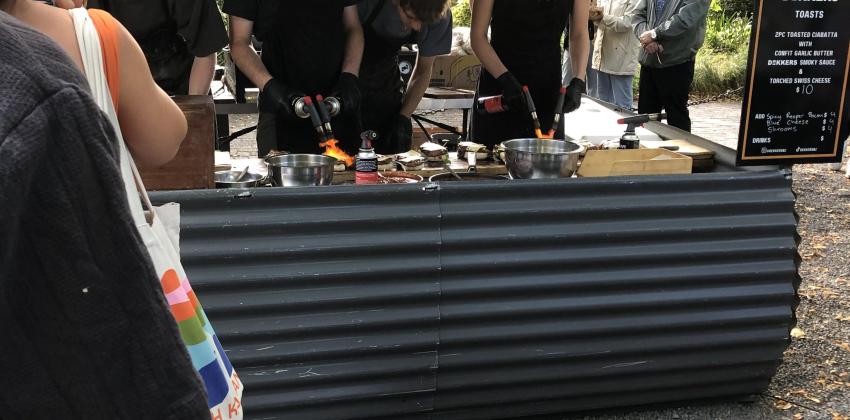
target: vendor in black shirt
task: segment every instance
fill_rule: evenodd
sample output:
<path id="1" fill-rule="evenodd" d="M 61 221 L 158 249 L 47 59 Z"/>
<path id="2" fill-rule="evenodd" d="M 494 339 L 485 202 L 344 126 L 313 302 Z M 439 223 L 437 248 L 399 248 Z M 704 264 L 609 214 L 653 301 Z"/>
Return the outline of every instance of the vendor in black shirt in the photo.
<path id="1" fill-rule="evenodd" d="M 365 128 L 375 130 L 379 135 L 376 152 L 386 154 L 405 152 L 411 148 L 411 115 L 417 107 L 429 85 L 435 57 L 450 53 L 452 40 L 452 18 L 449 8 L 451 0 L 363 0 L 358 3 L 358 9 L 365 36 L 365 48 L 360 74 L 363 97 L 362 114 Z M 418 57 L 409 85 L 405 86 L 398 67 L 399 49 L 406 44 L 418 44 Z"/>
<path id="2" fill-rule="evenodd" d="M 125 26 L 141 47 L 150 67 L 151 72 L 157 84 L 170 95 L 204 95 L 208 94 L 216 62 L 216 53 L 227 45 L 228 38 L 215 0 L 171 0 L 151 1 L 129 0 L 89 0 L 86 7 L 102 9 L 110 13 Z"/>
<path id="3" fill-rule="evenodd" d="M 363 50 L 363 34 L 354 0 L 319 0 L 297 1 L 267 0 L 225 0 L 222 10 L 230 15 L 231 54 L 236 65 L 257 86 L 262 87 L 259 100 L 260 116 L 257 138 L 258 156 L 264 156 L 272 149 L 298 153 L 321 154 L 319 139 L 309 119 L 297 118 L 292 103 L 302 96 L 332 96 L 341 99 L 342 113 L 333 119 L 333 128 L 341 147 L 349 153 L 354 153 L 359 145 L 360 123 L 359 119 L 360 95 L 358 77 Z M 262 58 L 251 48 L 251 34 L 263 43 Z"/>
<path id="4" fill-rule="evenodd" d="M 471 136 L 474 141 L 490 146 L 512 139 L 535 137 L 530 114 L 530 105 L 525 98 L 523 87 L 527 86 L 534 102 L 541 127 L 545 130 L 553 126 L 555 113 L 569 113 L 579 108 L 586 85 L 585 80 L 589 46 L 588 21 L 590 2 L 586 0 L 472 0 L 471 45 L 483 66 L 475 98 L 500 95 L 509 110 L 501 113 L 473 112 L 471 120 Z M 561 38 L 568 20 L 570 24 L 569 34 L 570 60 L 573 76 L 566 89 L 563 105 L 558 110 L 558 98 L 562 82 L 561 67 Z M 555 135 L 560 139 L 563 135 L 563 119 L 560 119 L 559 128 Z"/>

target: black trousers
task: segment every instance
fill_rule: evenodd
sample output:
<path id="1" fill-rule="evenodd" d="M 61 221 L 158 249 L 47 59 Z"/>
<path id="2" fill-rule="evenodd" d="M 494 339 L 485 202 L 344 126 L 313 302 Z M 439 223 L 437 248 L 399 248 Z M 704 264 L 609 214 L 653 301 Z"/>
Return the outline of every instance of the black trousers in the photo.
<path id="1" fill-rule="evenodd" d="M 691 122 L 687 105 L 691 85 L 693 81 L 695 61 L 689 61 L 684 63 L 664 68 L 654 68 L 646 66 L 641 66 L 640 75 L 638 113 L 653 113 L 666 112 L 668 124 L 689 132 L 691 128 Z"/>

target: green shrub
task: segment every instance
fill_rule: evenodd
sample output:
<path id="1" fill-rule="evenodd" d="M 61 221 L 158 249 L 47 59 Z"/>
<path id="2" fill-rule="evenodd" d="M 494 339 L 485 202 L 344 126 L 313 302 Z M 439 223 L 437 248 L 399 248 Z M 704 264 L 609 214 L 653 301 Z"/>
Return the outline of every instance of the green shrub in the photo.
<path id="1" fill-rule="evenodd" d="M 471 13 L 470 4 L 469 0 L 455 0 L 453 5 L 451 9 L 452 13 L 454 26 L 457 27 L 463 26 L 467 27 L 471 26 Z"/>
<path id="2" fill-rule="evenodd" d="M 748 18 L 752 17 L 753 13 L 753 4 L 752 0 L 719 0 L 719 6 L 727 15 L 735 15 Z"/>
<path id="3" fill-rule="evenodd" d="M 705 42 L 704 46 L 716 52 L 725 52 L 732 53 L 737 52 L 741 47 L 746 48 L 749 41 L 751 28 L 750 18 L 740 14 L 728 12 L 721 7 L 720 0 L 713 0 L 709 12 L 706 23 L 706 29 Z"/>
<path id="4" fill-rule="evenodd" d="M 697 55 L 695 66 L 694 77 L 691 92 L 691 98 L 708 97 L 724 93 L 728 90 L 733 90 L 743 86 L 745 80 L 748 51 L 745 47 L 734 53 L 715 52 L 704 48 Z M 633 81 L 633 92 L 636 98 L 639 92 L 640 76 L 640 66 L 637 67 Z"/>
<path id="5" fill-rule="evenodd" d="M 696 96 L 708 96 L 723 93 L 731 89 L 735 89 L 744 85 L 746 71 L 748 51 L 745 47 L 733 53 L 721 53 L 703 49 L 697 54 L 692 91 Z"/>

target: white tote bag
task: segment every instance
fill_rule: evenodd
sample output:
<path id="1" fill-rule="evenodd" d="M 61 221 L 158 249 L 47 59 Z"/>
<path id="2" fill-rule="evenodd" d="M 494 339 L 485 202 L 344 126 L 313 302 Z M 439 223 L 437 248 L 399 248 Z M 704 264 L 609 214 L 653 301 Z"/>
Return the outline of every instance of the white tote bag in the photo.
<path id="1" fill-rule="evenodd" d="M 94 99 L 107 116 L 115 129 L 120 151 L 120 167 L 133 220 L 150 255 L 172 313 L 178 325 L 182 339 L 186 345 L 194 366 L 203 380 L 207 392 L 211 416 L 215 420 L 242 419 L 243 413 L 241 402 L 243 388 L 240 380 L 223 350 L 197 298 L 192 290 L 180 260 L 179 249 L 179 204 L 171 203 L 158 207 L 152 206 L 135 164 L 123 140 L 108 85 L 99 36 L 95 25 L 86 9 L 72 9 L 71 13 L 86 73 Z"/>

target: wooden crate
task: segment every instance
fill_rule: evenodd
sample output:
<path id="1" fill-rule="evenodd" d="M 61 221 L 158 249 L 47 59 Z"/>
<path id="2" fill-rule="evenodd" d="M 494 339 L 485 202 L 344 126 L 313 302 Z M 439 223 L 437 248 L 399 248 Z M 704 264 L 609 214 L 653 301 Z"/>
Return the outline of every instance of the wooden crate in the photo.
<path id="1" fill-rule="evenodd" d="M 692 158 L 664 149 L 614 149 L 612 150 L 588 150 L 578 170 L 578 176 L 587 177 L 638 175 L 681 174 L 688 174 L 692 172 Z"/>
<path id="2" fill-rule="evenodd" d="M 159 168 L 139 168 L 143 181 L 147 189 L 151 191 L 160 190 L 177 190 L 214 188 L 214 174 L 215 110 L 212 96 L 175 96 L 174 100 L 185 114 L 188 124 L 188 132 L 175 158 L 167 164 Z"/>

